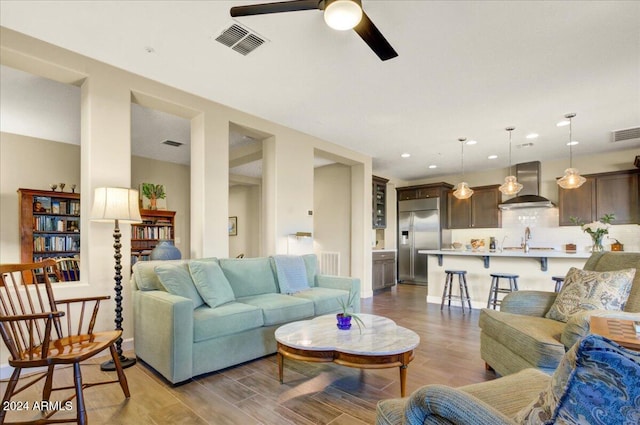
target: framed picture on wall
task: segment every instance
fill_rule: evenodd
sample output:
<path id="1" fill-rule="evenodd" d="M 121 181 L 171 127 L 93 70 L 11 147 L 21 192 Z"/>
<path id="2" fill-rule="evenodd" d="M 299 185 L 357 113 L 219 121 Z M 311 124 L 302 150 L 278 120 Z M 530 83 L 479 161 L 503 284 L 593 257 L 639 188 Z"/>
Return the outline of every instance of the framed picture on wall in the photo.
<path id="1" fill-rule="evenodd" d="M 229 217 L 228 224 L 228 232 L 229 236 L 236 236 L 237 234 L 237 218 L 238 217 L 234 216 L 233 217 Z"/>

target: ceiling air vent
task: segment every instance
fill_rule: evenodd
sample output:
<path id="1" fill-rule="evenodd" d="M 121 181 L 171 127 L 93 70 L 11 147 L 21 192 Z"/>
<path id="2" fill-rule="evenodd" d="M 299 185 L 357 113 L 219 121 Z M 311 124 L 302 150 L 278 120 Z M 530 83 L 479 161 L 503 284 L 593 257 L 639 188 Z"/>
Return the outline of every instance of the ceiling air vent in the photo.
<path id="1" fill-rule="evenodd" d="M 163 144 L 174 147 L 178 147 L 182 145 L 183 145 L 183 143 L 171 140 L 165 140 L 161 143 Z"/>
<path id="2" fill-rule="evenodd" d="M 612 131 L 612 142 L 617 142 L 633 140 L 640 139 L 640 127 L 634 127 L 636 128 L 631 128 L 619 130 Z"/>
<path id="3" fill-rule="evenodd" d="M 267 41 L 265 38 L 260 36 L 253 31 L 236 23 L 233 23 L 229 26 L 225 27 L 215 39 L 215 40 L 237 52 L 245 56 L 253 51 Z"/>

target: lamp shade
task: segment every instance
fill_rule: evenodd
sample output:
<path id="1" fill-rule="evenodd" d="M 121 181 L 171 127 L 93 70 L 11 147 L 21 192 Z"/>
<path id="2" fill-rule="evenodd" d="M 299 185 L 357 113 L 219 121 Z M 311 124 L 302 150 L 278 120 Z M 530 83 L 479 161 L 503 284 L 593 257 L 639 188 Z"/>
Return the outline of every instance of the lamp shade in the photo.
<path id="1" fill-rule="evenodd" d="M 95 189 L 91 217 L 91 221 L 112 221 L 116 220 L 126 223 L 138 223 L 142 221 L 139 210 L 138 190 L 125 188 L 100 187 Z"/>
<path id="2" fill-rule="evenodd" d="M 456 190 L 452 194 L 458 199 L 467 199 L 469 198 L 473 195 L 474 191 L 469 187 L 467 182 L 461 182 L 456 186 Z"/>
<path id="3" fill-rule="evenodd" d="M 573 168 L 567 168 L 563 177 L 558 180 L 557 184 L 564 189 L 574 189 L 579 187 L 586 182 L 586 178 L 580 175 L 577 169 Z"/>
<path id="4" fill-rule="evenodd" d="M 335 0 L 331 2 L 326 1 L 327 6 L 325 7 L 324 14 L 325 21 L 328 26 L 336 30 L 346 31 L 354 28 L 362 19 L 363 12 L 359 1 L 349 0 Z"/>
<path id="5" fill-rule="evenodd" d="M 521 191 L 524 186 L 518 182 L 515 176 L 512 175 L 505 177 L 505 182 L 498 188 L 502 193 L 506 195 L 514 195 Z"/>

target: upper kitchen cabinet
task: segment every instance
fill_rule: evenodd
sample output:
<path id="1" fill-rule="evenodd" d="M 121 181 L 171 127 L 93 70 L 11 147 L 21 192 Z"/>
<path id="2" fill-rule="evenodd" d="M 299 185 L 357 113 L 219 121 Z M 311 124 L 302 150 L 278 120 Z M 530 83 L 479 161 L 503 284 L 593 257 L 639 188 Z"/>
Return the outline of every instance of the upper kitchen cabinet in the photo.
<path id="1" fill-rule="evenodd" d="M 447 195 L 448 212 L 447 219 L 448 229 L 484 228 L 497 228 L 501 227 L 501 212 L 498 207 L 501 200 L 501 193 L 498 185 L 485 186 L 472 188 L 474 192 L 471 198 L 461 200 L 453 196 L 453 192 L 449 191 Z"/>
<path id="2" fill-rule="evenodd" d="M 386 218 L 387 200 L 386 187 L 388 180 L 377 176 L 372 176 L 372 227 L 375 229 L 379 229 L 386 228 L 387 222 Z"/>
<path id="3" fill-rule="evenodd" d="M 595 221 L 604 215 L 611 213 L 615 214 L 614 224 L 640 224 L 640 205 L 639 190 L 640 170 L 628 170 L 624 171 L 584 175 L 587 181 L 578 189 L 563 189 L 558 186 L 559 225 L 574 225 L 569 218 L 576 217 L 585 222 Z"/>
<path id="4" fill-rule="evenodd" d="M 448 203 L 446 202 L 447 198 L 447 194 L 453 187 L 451 184 L 442 182 L 397 188 L 397 198 L 398 202 L 419 199 L 436 198 L 440 198 L 440 212 L 441 228 L 447 228 L 447 213 Z"/>

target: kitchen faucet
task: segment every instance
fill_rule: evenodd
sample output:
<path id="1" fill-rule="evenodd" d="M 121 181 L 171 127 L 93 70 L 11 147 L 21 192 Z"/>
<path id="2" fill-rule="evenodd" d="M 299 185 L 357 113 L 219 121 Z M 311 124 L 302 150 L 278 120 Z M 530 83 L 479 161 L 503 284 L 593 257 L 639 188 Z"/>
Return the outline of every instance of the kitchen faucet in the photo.
<path id="1" fill-rule="evenodd" d="M 529 227 L 526 227 L 525 229 L 525 233 L 523 247 L 525 253 L 528 253 L 530 249 L 529 241 L 531 238 L 531 232 Z"/>

